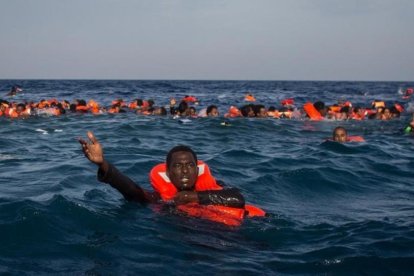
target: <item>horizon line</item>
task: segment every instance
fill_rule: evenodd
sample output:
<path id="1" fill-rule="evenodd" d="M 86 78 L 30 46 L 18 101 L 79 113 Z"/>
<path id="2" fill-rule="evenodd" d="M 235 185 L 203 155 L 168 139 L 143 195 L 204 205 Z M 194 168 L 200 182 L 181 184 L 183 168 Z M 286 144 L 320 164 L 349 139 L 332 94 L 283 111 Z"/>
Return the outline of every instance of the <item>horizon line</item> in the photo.
<path id="1" fill-rule="evenodd" d="M 273 79 L 274 80 L 268 79 L 177 79 L 161 79 L 153 78 L 145 79 L 115 78 L 0 78 L 0 81 L 4 81 L 13 80 L 13 81 L 20 80 L 22 81 L 27 80 L 37 80 L 66 81 L 227 81 L 240 82 L 244 81 L 261 82 L 414 82 L 414 81 L 404 80 L 315 80 L 305 79 L 301 80 L 297 79 L 284 79 L 286 80 L 280 79 L 279 80 Z"/>

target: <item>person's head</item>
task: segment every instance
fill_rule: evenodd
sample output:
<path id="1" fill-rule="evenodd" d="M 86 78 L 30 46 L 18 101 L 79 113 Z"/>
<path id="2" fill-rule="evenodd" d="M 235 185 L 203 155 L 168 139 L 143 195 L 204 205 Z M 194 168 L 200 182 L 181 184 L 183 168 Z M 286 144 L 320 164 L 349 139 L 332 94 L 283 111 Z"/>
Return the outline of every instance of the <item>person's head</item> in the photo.
<path id="1" fill-rule="evenodd" d="M 119 113 L 120 109 L 120 108 L 119 104 L 113 104 L 111 107 L 112 112 L 117 113 Z"/>
<path id="2" fill-rule="evenodd" d="M 196 116 L 197 114 L 196 113 L 196 109 L 193 107 L 189 107 L 188 111 L 189 109 L 189 114 L 187 115 L 192 116 Z"/>
<path id="3" fill-rule="evenodd" d="M 154 100 L 150 99 L 147 101 L 149 107 L 151 107 L 155 104 Z"/>
<path id="4" fill-rule="evenodd" d="M 68 109 L 72 112 L 76 112 L 76 105 L 77 104 L 74 103 L 70 104 L 70 108 Z"/>
<path id="5" fill-rule="evenodd" d="M 143 100 L 141 99 L 136 99 L 135 101 L 138 107 L 141 107 L 143 104 Z"/>
<path id="6" fill-rule="evenodd" d="M 188 109 L 188 107 L 189 107 L 187 102 L 183 101 L 181 101 L 178 107 L 178 111 L 180 114 L 181 115 L 185 115 L 187 113 Z"/>
<path id="7" fill-rule="evenodd" d="M 153 108 L 152 116 L 153 115 L 158 115 L 163 116 L 167 115 L 167 110 L 163 107 L 157 107 Z"/>
<path id="8" fill-rule="evenodd" d="M 277 109 L 273 106 L 271 106 L 268 108 L 268 112 L 275 112 L 276 110 Z"/>
<path id="9" fill-rule="evenodd" d="M 24 112 L 26 108 L 24 104 L 21 103 L 17 105 L 16 109 L 16 113 L 20 114 Z"/>
<path id="10" fill-rule="evenodd" d="M 79 99 L 78 102 L 78 104 L 76 105 L 81 106 L 87 106 L 87 104 L 85 100 L 81 99 Z"/>
<path id="11" fill-rule="evenodd" d="M 394 118 L 398 118 L 400 117 L 400 113 L 401 113 L 396 106 L 392 106 L 390 109 L 391 117 Z"/>
<path id="12" fill-rule="evenodd" d="M 333 132 L 333 140 L 337 142 L 343 143 L 347 141 L 347 132 L 345 128 L 343 127 L 339 126 L 335 128 Z"/>
<path id="13" fill-rule="evenodd" d="M 318 101 L 313 104 L 313 105 L 318 112 L 323 116 L 325 116 L 327 112 L 327 109 L 324 102 L 320 101 Z"/>
<path id="14" fill-rule="evenodd" d="M 206 112 L 207 116 L 212 117 L 217 117 L 219 115 L 217 106 L 213 105 L 209 105 L 211 106 L 208 106 Z"/>
<path id="15" fill-rule="evenodd" d="M 9 106 L 9 102 L 5 101 L 2 101 L 0 105 L 0 111 L 4 112 L 8 107 Z"/>
<path id="16" fill-rule="evenodd" d="M 56 108 L 58 108 L 61 114 L 65 114 L 66 112 L 66 111 L 63 106 L 62 103 L 58 103 L 56 106 Z"/>
<path id="17" fill-rule="evenodd" d="M 253 105 L 249 104 L 250 105 L 245 105 L 240 108 L 241 113 L 243 116 L 244 117 L 254 117 L 255 115 L 253 108 Z"/>
<path id="18" fill-rule="evenodd" d="M 267 117 L 267 114 L 266 109 L 264 105 L 258 104 L 259 105 L 254 105 L 253 107 L 254 113 L 256 117 Z"/>
<path id="19" fill-rule="evenodd" d="M 198 177 L 197 156 L 195 152 L 191 148 L 187 146 L 180 145 L 171 149 L 168 153 L 166 159 L 166 172 L 171 181 L 178 191 L 193 190 Z"/>
<path id="20" fill-rule="evenodd" d="M 384 120 L 388 120 L 391 119 L 392 115 L 389 108 L 384 108 L 383 112 L 382 113 L 382 118 L 380 119 Z"/>

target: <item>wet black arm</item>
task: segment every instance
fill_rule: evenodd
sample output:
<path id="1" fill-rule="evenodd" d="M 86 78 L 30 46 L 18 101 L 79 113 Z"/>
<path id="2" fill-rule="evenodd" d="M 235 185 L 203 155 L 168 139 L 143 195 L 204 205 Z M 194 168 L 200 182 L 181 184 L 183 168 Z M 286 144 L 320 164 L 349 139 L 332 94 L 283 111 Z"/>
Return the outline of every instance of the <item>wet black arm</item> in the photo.
<path id="1" fill-rule="evenodd" d="M 133 181 L 128 177 L 124 175 L 116 169 L 116 167 L 109 163 L 106 163 L 105 166 L 100 166 L 97 175 L 99 181 L 104 182 L 109 184 L 116 189 L 123 195 L 126 200 L 131 201 L 138 202 L 142 204 L 158 201 L 159 197 L 154 193 L 150 193 L 145 191 Z"/>
<path id="2" fill-rule="evenodd" d="M 245 202 L 243 195 L 239 191 L 238 189 L 234 188 L 227 188 L 229 189 L 217 190 L 213 190 L 198 192 L 198 198 L 199 204 L 204 205 L 220 205 L 229 207 L 240 208 L 244 208 Z"/>

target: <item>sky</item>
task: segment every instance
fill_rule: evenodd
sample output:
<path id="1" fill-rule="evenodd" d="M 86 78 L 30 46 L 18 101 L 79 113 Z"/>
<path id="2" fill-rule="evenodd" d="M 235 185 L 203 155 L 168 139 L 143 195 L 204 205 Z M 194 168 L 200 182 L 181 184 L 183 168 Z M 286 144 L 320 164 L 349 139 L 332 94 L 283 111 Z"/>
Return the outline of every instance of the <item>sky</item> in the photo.
<path id="1" fill-rule="evenodd" d="M 323 80 L 414 81 L 414 1 L 408 0 L 186 0 L 0 0 L 0 79 L 143 79 L 218 80 Z"/>

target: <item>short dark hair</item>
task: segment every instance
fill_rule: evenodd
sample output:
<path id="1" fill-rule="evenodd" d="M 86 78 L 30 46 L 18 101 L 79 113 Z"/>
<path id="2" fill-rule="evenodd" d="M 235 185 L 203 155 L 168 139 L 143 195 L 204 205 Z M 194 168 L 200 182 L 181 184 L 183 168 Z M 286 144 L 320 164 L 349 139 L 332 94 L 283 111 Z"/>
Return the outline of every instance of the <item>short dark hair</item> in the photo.
<path id="1" fill-rule="evenodd" d="M 180 145 L 173 147 L 168 153 L 166 159 L 166 165 L 168 170 L 171 164 L 172 155 L 177 152 L 190 152 L 193 156 L 195 160 L 195 161 L 197 165 L 197 156 L 195 152 L 189 147 L 184 145 Z"/>
<path id="2" fill-rule="evenodd" d="M 86 101 L 82 99 L 79 99 L 78 102 L 78 106 L 87 106 Z"/>
<path id="3" fill-rule="evenodd" d="M 207 115 L 212 112 L 213 109 L 217 109 L 217 106 L 215 105 L 211 105 L 209 106 L 208 106 L 206 111 Z"/>
<path id="4" fill-rule="evenodd" d="M 179 110 L 180 114 L 184 114 L 187 111 L 188 107 L 189 107 L 187 102 L 183 101 L 181 101 L 178 107 L 178 112 Z"/>
<path id="5" fill-rule="evenodd" d="M 137 105 L 140 106 L 144 105 L 143 104 L 143 100 L 141 99 L 137 99 L 135 100 Z"/>
<path id="6" fill-rule="evenodd" d="M 265 108 L 265 106 L 261 104 L 256 104 L 258 105 L 253 105 L 252 107 L 255 114 L 256 117 L 260 112 L 260 109 Z"/>
<path id="7" fill-rule="evenodd" d="M 345 106 L 340 109 L 340 113 L 349 113 L 350 111 L 350 107 L 349 106 Z"/>
<path id="8" fill-rule="evenodd" d="M 243 117 L 248 117 L 249 114 L 252 109 L 253 111 L 253 105 L 251 104 L 247 104 L 249 105 L 245 105 L 240 108 L 241 114 L 242 112 Z"/>
<path id="9" fill-rule="evenodd" d="M 325 109 L 325 103 L 321 101 L 318 101 L 313 104 L 313 105 L 317 111 L 321 111 L 321 110 Z"/>

